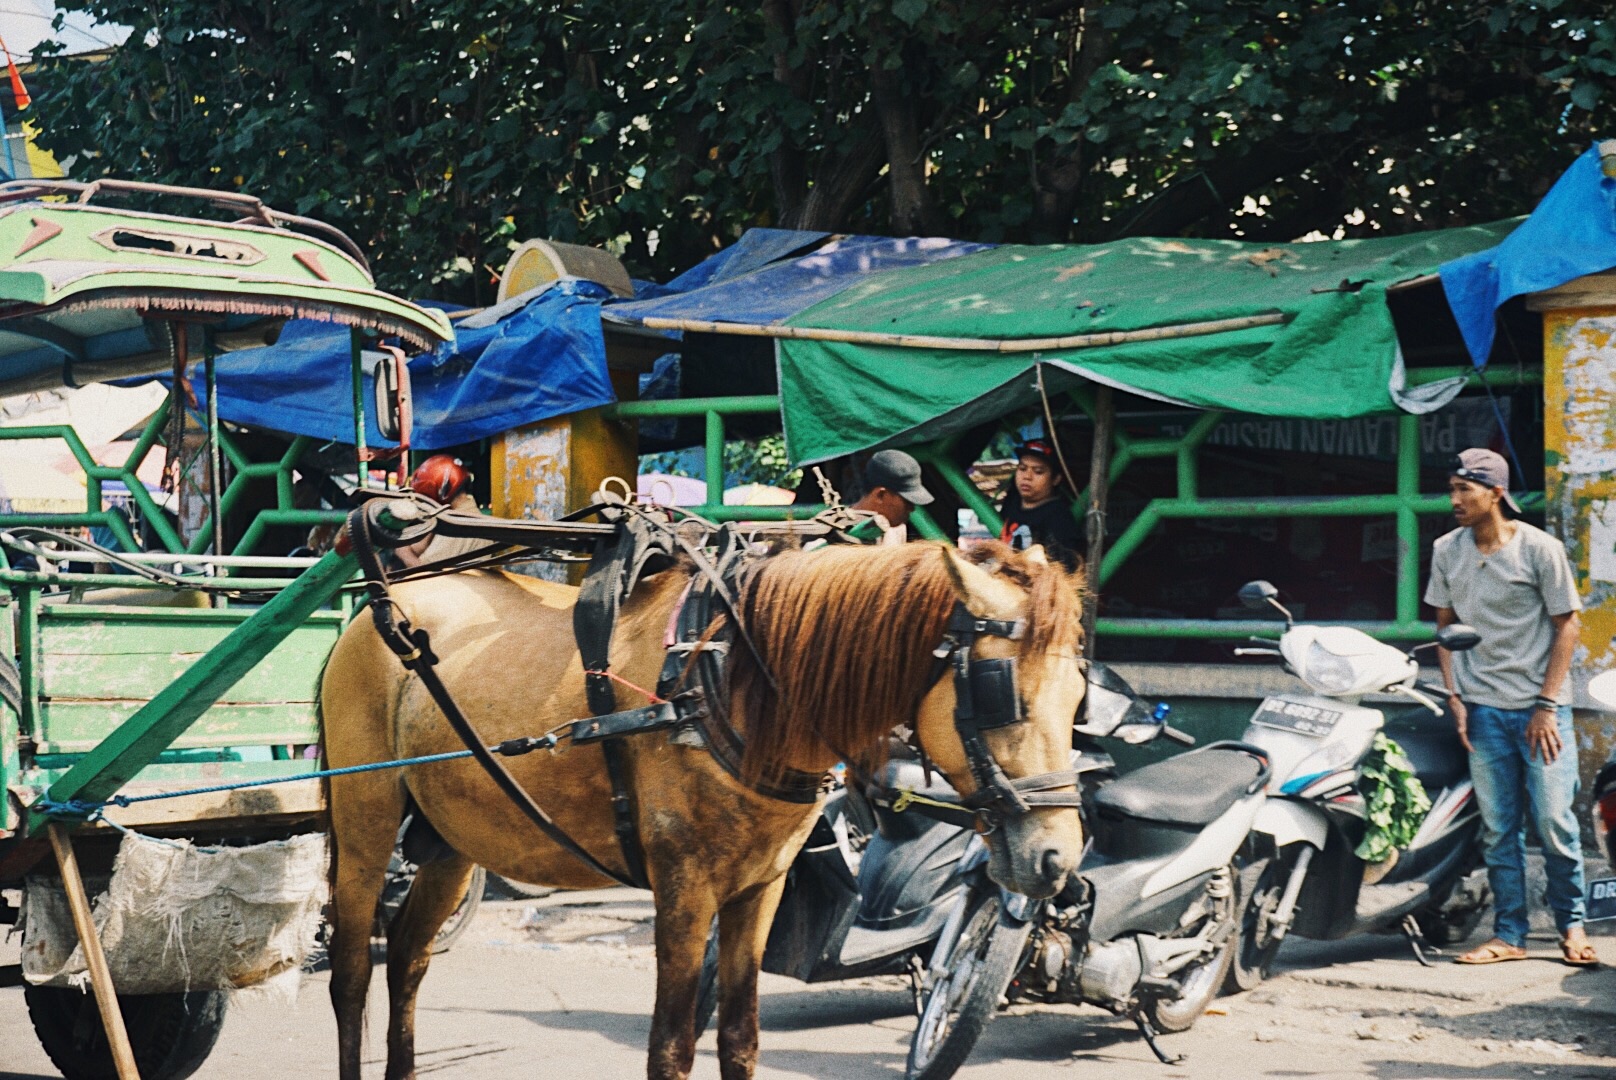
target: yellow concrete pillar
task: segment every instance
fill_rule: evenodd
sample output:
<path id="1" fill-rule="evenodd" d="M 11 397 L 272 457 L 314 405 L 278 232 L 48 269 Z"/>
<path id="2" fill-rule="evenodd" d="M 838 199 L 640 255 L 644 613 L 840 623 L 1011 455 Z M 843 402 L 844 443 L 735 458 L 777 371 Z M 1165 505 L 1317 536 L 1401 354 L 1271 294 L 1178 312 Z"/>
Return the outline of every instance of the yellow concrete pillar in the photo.
<path id="1" fill-rule="evenodd" d="M 1616 714 L 1602 710 L 1585 692 L 1589 678 L 1616 667 L 1616 281 L 1599 274 L 1529 298 L 1529 308 L 1542 313 L 1544 338 L 1544 395 L 1546 527 L 1564 542 L 1574 568 L 1583 602 L 1581 641 L 1572 668 L 1579 756 L 1585 791 L 1616 743 Z"/>
<path id="2" fill-rule="evenodd" d="M 495 440 L 491 449 L 491 503 L 494 516 L 553 520 L 588 503 L 607 476 L 623 477 L 632 491 L 637 473 L 637 439 L 635 425 L 607 420 L 598 407 L 509 430 Z M 631 372 L 610 372 L 619 401 L 637 398 L 637 376 Z M 581 567 L 569 574 L 561 566 L 535 566 L 535 575 L 576 584 L 582 573 Z"/>

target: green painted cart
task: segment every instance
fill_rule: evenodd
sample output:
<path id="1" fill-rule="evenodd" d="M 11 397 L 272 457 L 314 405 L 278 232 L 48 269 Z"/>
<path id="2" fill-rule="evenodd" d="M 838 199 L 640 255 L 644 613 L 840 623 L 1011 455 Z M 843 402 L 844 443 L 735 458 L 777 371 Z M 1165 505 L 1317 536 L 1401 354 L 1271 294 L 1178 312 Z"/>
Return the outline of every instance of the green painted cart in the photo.
<path id="1" fill-rule="evenodd" d="M 2 438 L 61 439 L 84 467 L 88 490 L 83 513 L 0 513 L 0 606 L 0 921 L 15 921 L 24 879 L 61 881 L 95 992 L 29 986 L 28 1010 L 49 1055 L 69 1077 L 182 1077 L 201 1065 L 222 1023 L 224 994 L 185 988 L 117 999 L 95 934 L 85 883 L 106 875 L 124 828 L 202 843 L 274 840 L 325 827 L 318 781 L 294 779 L 319 767 L 307 749 L 320 742 L 314 699 L 319 668 L 351 613 L 352 555 L 302 559 L 223 555 L 223 523 L 236 489 L 216 482 L 233 450 L 211 407 L 201 421 L 200 462 L 169 452 L 170 469 L 195 468 L 208 479 L 205 511 L 186 533 L 134 474 L 143 456 L 185 434 L 172 423 L 193 364 L 212 388 L 215 355 L 272 341 L 287 318 L 322 319 L 352 328 L 357 445 L 365 443 L 359 355 L 366 339 L 386 336 L 416 351 L 452 337 L 445 317 L 376 290 L 362 253 L 345 235 L 321 223 L 275 211 L 249 196 L 105 180 L 97 183 L 21 182 L 0 186 L 0 394 L 171 372 L 176 390 L 121 465 L 97 464 L 70 428 L 6 428 Z M 274 778 L 292 781 L 108 808 L 97 819 L 87 809 L 110 798 Z M 290 488 L 293 453 L 275 466 L 235 466 L 238 480 L 273 478 L 281 496 Z M 103 504 L 103 486 L 124 485 L 147 544 L 138 543 L 128 516 Z M 270 525 L 314 525 L 339 511 L 289 511 L 278 499 Z M 119 553 L 110 567 L 93 565 L 109 556 L 74 546 L 87 530 Z M 0 968 L 0 984 L 21 982 L 21 968 Z"/>

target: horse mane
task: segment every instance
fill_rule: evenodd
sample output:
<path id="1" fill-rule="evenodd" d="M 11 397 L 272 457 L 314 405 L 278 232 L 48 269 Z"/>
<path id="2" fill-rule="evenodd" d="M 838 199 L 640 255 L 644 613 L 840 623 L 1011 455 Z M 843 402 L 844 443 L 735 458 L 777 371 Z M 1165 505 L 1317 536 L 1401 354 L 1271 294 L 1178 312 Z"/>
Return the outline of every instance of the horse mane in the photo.
<path id="1" fill-rule="evenodd" d="M 758 562 L 741 584 L 738 611 L 768 672 L 738 640 L 729 651 L 732 700 L 745 708 L 747 749 L 743 766 L 748 779 L 776 778 L 793 762 L 829 751 L 871 771 L 885 761 L 888 731 L 913 722 L 922 699 L 934 686 L 935 649 L 941 641 L 957 595 L 947 555 L 938 543 L 912 543 L 893 546 L 836 546 L 809 553 L 786 551 Z M 1026 632 L 1019 645 L 1023 658 L 1055 649 L 1075 649 L 1081 641 L 1081 577 L 1054 563 L 1035 561 L 999 543 L 976 545 L 964 558 L 1026 589 L 1029 597 Z"/>

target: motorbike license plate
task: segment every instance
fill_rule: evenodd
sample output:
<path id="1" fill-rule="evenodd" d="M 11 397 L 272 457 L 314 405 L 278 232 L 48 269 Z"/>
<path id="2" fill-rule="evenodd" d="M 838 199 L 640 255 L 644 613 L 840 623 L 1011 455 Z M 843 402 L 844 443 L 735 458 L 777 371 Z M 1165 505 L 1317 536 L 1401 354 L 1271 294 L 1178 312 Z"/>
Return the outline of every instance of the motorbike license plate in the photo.
<path id="1" fill-rule="evenodd" d="M 1585 917 L 1587 921 L 1592 921 L 1616 919 L 1616 878 L 1609 878 L 1589 882 L 1588 887 L 1588 898 Z"/>
<path id="2" fill-rule="evenodd" d="M 1313 737 L 1322 737 L 1328 735 L 1343 716 L 1343 712 L 1298 702 L 1273 699 L 1266 699 L 1252 718 L 1252 723 L 1272 728 L 1291 731 Z"/>

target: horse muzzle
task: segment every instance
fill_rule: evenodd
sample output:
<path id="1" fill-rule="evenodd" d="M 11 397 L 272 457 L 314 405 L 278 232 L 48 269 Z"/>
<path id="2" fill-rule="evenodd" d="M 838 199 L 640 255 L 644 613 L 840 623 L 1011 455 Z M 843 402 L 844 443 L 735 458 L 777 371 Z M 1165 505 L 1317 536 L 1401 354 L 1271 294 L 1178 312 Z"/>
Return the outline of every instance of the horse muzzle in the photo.
<path id="1" fill-rule="evenodd" d="M 1081 830 L 1069 826 L 1066 815 L 1076 815 L 1074 809 L 1018 816 L 1007 820 L 986 837 L 989 849 L 988 875 L 997 883 L 1010 890 L 1037 899 L 1053 896 L 1061 889 L 1069 875 L 1076 870 L 1081 856 Z"/>

